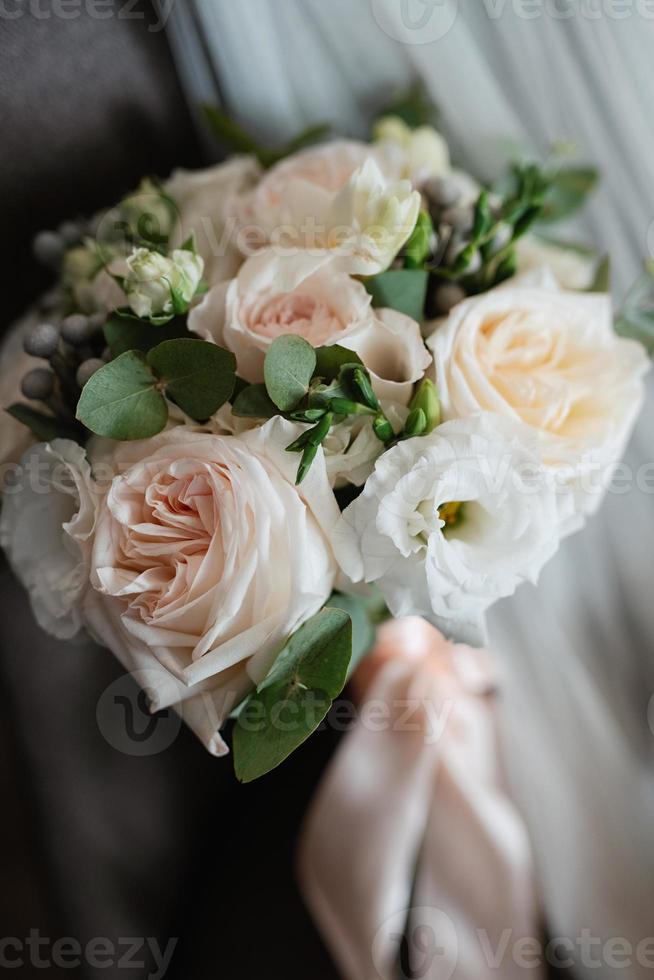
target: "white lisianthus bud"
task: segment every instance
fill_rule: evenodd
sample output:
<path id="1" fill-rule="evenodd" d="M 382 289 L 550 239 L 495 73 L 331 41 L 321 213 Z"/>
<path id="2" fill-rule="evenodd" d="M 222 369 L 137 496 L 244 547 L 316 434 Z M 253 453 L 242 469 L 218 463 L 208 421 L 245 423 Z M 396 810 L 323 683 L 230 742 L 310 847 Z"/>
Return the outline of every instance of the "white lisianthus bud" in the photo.
<path id="1" fill-rule="evenodd" d="M 145 318 L 162 316 L 171 316 L 178 311 L 179 304 L 188 307 L 196 292 L 202 276 L 204 263 L 200 256 L 191 251 L 183 249 L 173 250 L 171 257 L 143 248 L 136 248 L 127 259 L 128 272 L 124 282 L 124 287 L 129 306 L 138 317 Z"/>
<path id="2" fill-rule="evenodd" d="M 398 116 L 390 115 L 381 118 L 374 127 L 374 137 L 377 142 L 395 144 L 401 148 L 403 157 L 402 176 L 411 180 L 414 186 L 419 186 L 430 178 L 443 176 L 451 172 L 449 150 L 445 139 L 431 126 L 425 125 L 412 129 Z"/>
<path id="3" fill-rule="evenodd" d="M 397 254 L 413 232 L 421 206 L 420 194 L 413 190 L 408 179 L 389 184 L 373 159 L 369 158 L 353 175 L 334 200 L 330 217 L 329 245 L 340 258 L 339 266 L 351 275 L 372 275 L 387 269 Z"/>

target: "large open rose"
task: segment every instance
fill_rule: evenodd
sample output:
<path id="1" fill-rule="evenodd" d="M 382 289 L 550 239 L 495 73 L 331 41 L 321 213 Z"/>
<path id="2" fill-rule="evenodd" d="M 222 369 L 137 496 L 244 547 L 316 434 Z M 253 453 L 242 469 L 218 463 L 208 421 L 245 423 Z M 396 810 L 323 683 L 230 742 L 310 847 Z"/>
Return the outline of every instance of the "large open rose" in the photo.
<path id="1" fill-rule="evenodd" d="M 275 338 L 285 334 L 298 334 L 314 346 L 339 344 L 357 353 L 371 373 L 373 384 L 379 397 L 400 404 L 409 403 L 415 382 L 422 378 L 432 360 L 422 340 L 418 324 L 407 316 L 392 310 L 373 310 L 371 298 L 362 283 L 343 273 L 332 259 L 303 252 L 283 258 L 269 248 L 248 259 L 235 279 L 212 289 L 189 315 L 189 328 L 203 338 L 224 346 L 236 354 L 239 375 L 252 383 L 262 383 L 265 354 Z"/>
<path id="2" fill-rule="evenodd" d="M 560 475 L 561 489 L 574 488 L 574 510 L 585 514 L 597 506 L 615 464 L 620 459 L 643 397 L 642 377 L 649 365 L 644 349 L 638 342 L 620 338 L 613 332 L 611 301 L 607 295 L 508 285 L 459 303 L 426 343 L 432 349 L 445 419 L 465 417 L 481 412 L 492 412 L 527 423 L 538 440 L 543 461 Z"/>
<path id="3" fill-rule="evenodd" d="M 300 429 L 278 418 L 239 437 L 213 435 L 179 426 L 143 443 L 120 446 L 113 463 L 120 469 L 100 507 L 93 552 L 91 581 L 97 593 L 86 602 L 86 619 L 93 632 L 132 670 L 149 670 L 154 679 L 147 692 L 155 709 L 183 702 L 182 715 L 214 754 L 226 751 L 218 730 L 233 707 L 266 673 L 287 637 L 322 606 L 331 593 L 337 568 L 328 537 L 339 515 L 320 453 L 301 489 L 294 486 L 297 458 L 283 451 Z"/>

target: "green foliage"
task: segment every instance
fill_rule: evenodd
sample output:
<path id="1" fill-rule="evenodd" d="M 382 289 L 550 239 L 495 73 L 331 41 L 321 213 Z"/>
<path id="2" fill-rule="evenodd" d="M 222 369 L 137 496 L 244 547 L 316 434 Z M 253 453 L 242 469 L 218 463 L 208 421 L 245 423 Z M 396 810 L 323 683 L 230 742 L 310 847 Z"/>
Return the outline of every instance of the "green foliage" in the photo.
<path id="1" fill-rule="evenodd" d="M 611 289 L 611 263 L 609 255 L 604 255 L 600 261 L 595 271 L 594 279 L 588 290 L 593 292 L 610 293 Z"/>
<path id="2" fill-rule="evenodd" d="M 399 93 L 378 115 L 378 119 L 384 116 L 398 116 L 409 128 L 414 129 L 424 125 L 436 126 L 439 114 L 438 108 L 429 97 L 423 84 L 419 82 L 408 91 Z"/>
<path id="3" fill-rule="evenodd" d="M 165 386 L 166 395 L 194 420 L 203 421 L 211 417 L 231 396 L 234 386 L 236 363 L 234 354 L 216 345 L 197 339 L 166 340 L 148 353 L 148 362 L 155 375 Z"/>
<path id="4" fill-rule="evenodd" d="M 302 131 L 280 148 L 275 150 L 264 147 L 251 137 L 248 132 L 229 116 L 212 105 L 206 104 L 201 107 L 206 120 L 212 132 L 222 145 L 230 152 L 254 155 L 264 168 L 268 168 L 287 156 L 319 141 L 329 134 L 330 128 L 329 124 L 319 124 L 313 125 Z"/>
<path id="5" fill-rule="evenodd" d="M 654 261 L 649 260 L 646 265 L 645 274 L 638 279 L 629 292 L 615 320 L 615 329 L 618 334 L 625 337 L 637 340 L 643 344 L 650 355 L 654 355 Z"/>
<path id="6" fill-rule="evenodd" d="M 348 613 L 338 608 L 324 608 L 296 631 L 280 652 L 267 676 L 240 711 L 234 728 L 233 745 L 235 772 L 240 781 L 249 782 L 269 772 L 286 759 L 319 725 L 345 684 L 352 651 L 352 625 Z"/>
<path id="7" fill-rule="evenodd" d="M 308 392 L 316 364 L 316 355 L 312 346 L 301 337 L 290 334 L 275 338 L 266 355 L 264 365 L 264 377 L 267 390 L 272 401 L 281 411 L 290 411 L 295 408 Z"/>
<path id="8" fill-rule="evenodd" d="M 241 390 L 234 400 L 232 407 L 233 414 L 240 417 L 263 419 L 271 418 L 278 413 L 278 409 L 268 395 L 265 384 L 255 384 L 247 386 Z"/>
<path id="9" fill-rule="evenodd" d="M 424 310 L 428 280 L 428 272 L 423 269 L 391 269 L 363 281 L 367 291 L 371 294 L 373 306 L 379 308 L 391 308 L 407 315 L 419 323 L 424 319 Z"/>
<path id="10" fill-rule="evenodd" d="M 82 391 L 77 408 L 77 418 L 89 429 L 97 434 L 119 440 L 132 440 L 150 437 L 164 429 L 168 416 L 168 408 L 163 392 L 193 418 L 201 422 L 211 416 L 230 396 L 234 386 L 235 372 L 235 359 L 233 354 L 202 340 L 184 338 L 165 341 L 146 353 L 134 350 L 125 352 L 92 375 Z"/>
<path id="11" fill-rule="evenodd" d="M 5 410 L 18 421 L 29 428 L 35 437 L 40 441 L 48 442 L 57 438 L 69 439 L 79 442 L 83 441 L 84 433 L 82 427 L 72 421 L 68 421 L 55 416 L 48 415 L 25 404 L 15 403 Z"/>
<path id="12" fill-rule="evenodd" d="M 156 386 L 156 380 L 146 361 L 146 355 L 138 351 L 127 351 L 96 372 L 84 386 L 77 407 L 77 418 L 89 429 L 96 434 L 119 440 L 131 440 L 149 437 L 161 431 L 167 422 L 168 412 L 164 397 Z"/>
<path id="13" fill-rule="evenodd" d="M 138 350 L 146 352 L 163 341 L 183 337 L 192 337 L 187 328 L 185 318 L 177 317 L 160 326 L 155 326 L 148 321 L 129 316 L 121 315 L 120 311 L 115 311 L 107 321 L 103 328 L 106 341 L 113 359 L 129 350 Z"/>
<path id="14" fill-rule="evenodd" d="M 424 427 L 419 434 L 428 435 L 441 422 L 441 410 L 439 394 L 437 387 L 429 378 L 424 378 L 418 387 L 409 405 L 410 413 L 421 412 L 424 417 Z M 407 427 L 405 424 L 405 433 Z"/>
<path id="15" fill-rule="evenodd" d="M 421 210 L 410 238 L 402 251 L 405 268 L 412 269 L 423 269 L 430 254 L 432 238 L 434 233 L 433 222 L 428 212 Z"/>
<path id="16" fill-rule="evenodd" d="M 559 169 L 550 176 L 548 189 L 545 195 L 542 208 L 538 218 L 539 222 L 548 223 L 560 221 L 570 216 L 585 204 L 589 196 L 596 188 L 599 178 L 599 173 L 597 169 L 589 166 L 573 166 Z"/>
<path id="17" fill-rule="evenodd" d="M 362 363 L 358 355 L 354 352 L 342 346 L 336 345 L 326 346 L 316 349 L 316 359 L 315 376 L 320 378 L 326 382 L 331 382 L 337 377 L 341 368 L 346 364 L 360 364 Z"/>

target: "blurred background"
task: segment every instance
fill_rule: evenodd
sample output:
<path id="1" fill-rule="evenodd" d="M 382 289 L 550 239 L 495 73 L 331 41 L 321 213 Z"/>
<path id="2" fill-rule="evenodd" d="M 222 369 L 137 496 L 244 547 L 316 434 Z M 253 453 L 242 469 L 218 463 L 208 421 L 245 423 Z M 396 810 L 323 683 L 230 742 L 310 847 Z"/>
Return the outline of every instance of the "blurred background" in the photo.
<path id="1" fill-rule="evenodd" d="M 372 114 L 388 95 L 420 78 L 442 110 L 442 124 L 456 160 L 481 179 L 491 178 L 517 146 L 544 157 L 555 140 L 576 140 L 605 176 L 602 188 L 575 231 L 614 256 L 616 297 L 636 278 L 653 241 L 654 12 L 645 4 L 563 0 L 540 4 L 398 0 L 242 0 L 168 0 L 164 3 L 6 0 L 0 7 L 0 192 L 3 331 L 49 284 L 31 252 L 34 233 L 110 204 L 150 173 L 166 176 L 174 166 L 199 166 L 218 158 L 196 111 L 201 100 L 220 104 L 265 142 L 280 143 L 310 123 L 328 121 L 347 135 L 366 136 Z M 3 844 L 0 937 L 105 937 L 117 945 L 122 937 L 154 937 L 164 950 L 171 937 L 178 939 L 167 975 L 185 979 L 337 976 L 301 902 L 293 877 L 294 846 L 304 809 L 336 742 L 335 732 L 321 732 L 275 774 L 249 787 L 236 786 L 229 761 L 212 759 L 172 717 L 160 719 L 154 741 L 125 736 L 126 708 L 95 712 L 118 691 L 128 699 L 135 732 L 151 733 L 137 690 L 109 653 L 89 643 L 61 644 L 37 630 L 24 595 L 2 560 L 0 620 L 0 830 Z M 638 938 L 654 930 L 653 765 L 654 605 L 651 601 L 653 500 L 632 488 L 629 496 L 612 496 L 584 534 L 566 542 L 537 591 L 527 588 L 493 614 L 490 633 L 503 670 L 507 756 L 515 790 L 533 838 L 549 932 L 569 936 L 590 925 L 602 935 Z M 75 969 L 82 976 L 146 977 L 154 968 L 140 948 L 130 964 Z M 634 469 L 652 457 L 654 445 L 650 398 L 627 458 Z M 602 968 L 573 976 L 645 976 L 645 972 Z M 14 972 L 41 975 L 34 962 Z"/>

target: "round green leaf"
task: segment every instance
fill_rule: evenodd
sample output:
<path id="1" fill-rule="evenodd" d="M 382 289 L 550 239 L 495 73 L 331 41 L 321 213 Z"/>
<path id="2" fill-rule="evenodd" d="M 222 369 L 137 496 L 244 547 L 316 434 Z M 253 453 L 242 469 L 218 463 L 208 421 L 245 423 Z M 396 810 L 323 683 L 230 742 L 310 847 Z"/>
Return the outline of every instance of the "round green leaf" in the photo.
<path id="1" fill-rule="evenodd" d="M 267 391 L 275 405 L 282 411 L 291 411 L 307 393 L 316 365 L 316 355 L 312 346 L 302 338 L 296 335 L 283 335 L 274 341 L 269 349 L 264 362 L 264 377 Z"/>
<path id="2" fill-rule="evenodd" d="M 246 387 L 239 393 L 233 403 L 232 410 L 235 416 L 261 419 L 273 417 L 279 411 L 269 397 L 264 384 L 254 384 Z"/>
<path id="3" fill-rule="evenodd" d="M 192 418 L 199 421 L 204 421 L 214 414 L 231 396 L 235 382 L 236 360 L 232 353 L 209 342 L 197 339 L 184 338 L 165 341 L 148 352 L 147 360 L 156 375 L 165 386 L 167 396 Z"/>
<path id="4" fill-rule="evenodd" d="M 156 389 L 156 380 L 148 366 L 142 353 L 135 351 L 128 351 L 98 370 L 84 386 L 77 407 L 77 418 L 94 433 L 118 440 L 131 440 L 149 437 L 161 431 L 166 426 L 168 411 L 164 396 Z"/>
<path id="5" fill-rule="evenodd" d="M 333 700 L 344 687 L 352 651 L 352 627 L 349 613 L 337 608 L 325 608 L 296 631 L 279 654 L 268 675 L 240 712 L 234 729 L 233 744 L 236 776 L 240 781 L 248 782 L 272 770 L 291 754 L 318 726 L 327 713 Z"/>

